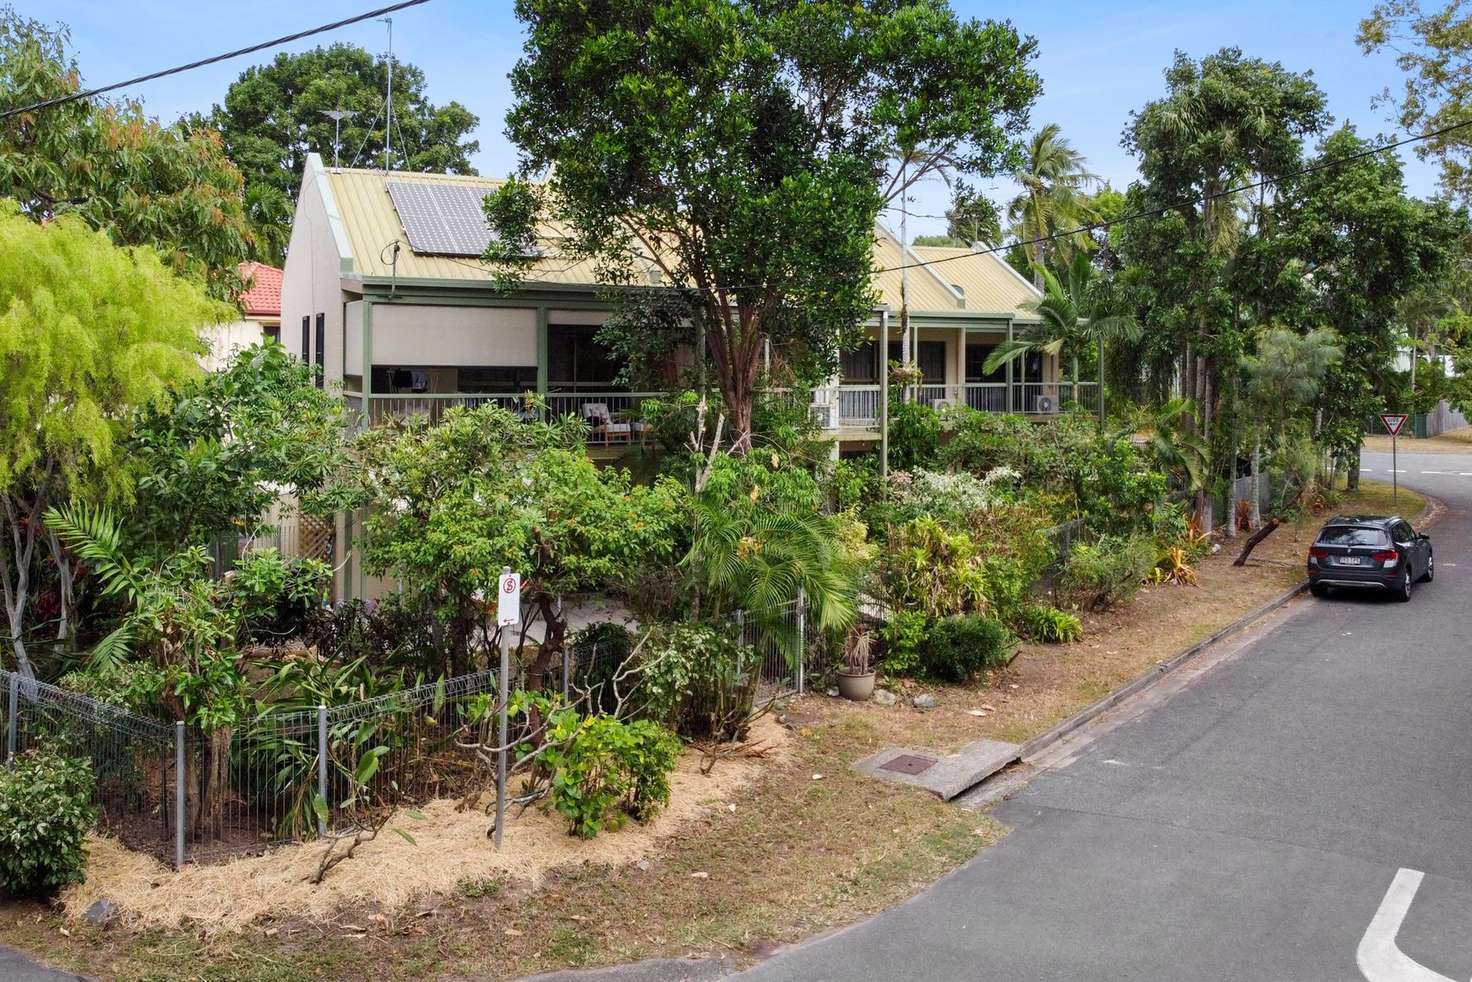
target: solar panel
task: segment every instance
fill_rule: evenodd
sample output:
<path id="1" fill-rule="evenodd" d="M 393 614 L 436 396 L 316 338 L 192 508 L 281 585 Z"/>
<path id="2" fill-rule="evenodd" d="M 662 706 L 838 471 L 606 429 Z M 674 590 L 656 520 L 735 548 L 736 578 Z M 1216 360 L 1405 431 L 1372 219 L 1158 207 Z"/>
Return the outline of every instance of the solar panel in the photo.
<path id="1" fill-rule="evenodd" d="M 493 238 L 482 209 L 482 201 L 489 189 L 447 182 L 440 183 L 388 181 L 387 188 L 411 247 L 416 253 L 455 256 L 479 257 Z"/>

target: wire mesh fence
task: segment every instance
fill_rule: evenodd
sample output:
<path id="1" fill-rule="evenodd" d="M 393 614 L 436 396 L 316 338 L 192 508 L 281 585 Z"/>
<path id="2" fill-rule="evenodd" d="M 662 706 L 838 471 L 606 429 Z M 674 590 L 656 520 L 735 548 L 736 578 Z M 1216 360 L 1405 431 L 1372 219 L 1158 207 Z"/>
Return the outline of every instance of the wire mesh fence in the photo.
<path id="1" fill-rule="evenodd" d="M 494 787 L 499 672 L 484 671 L 346 704 L 313 709 L 269 712 L 210 732 L 151 719 L 56 686 L 0 671 L 0 711 L 4 712 L 5 759 L 42 748 L 89 761 L 95 776 L 100 831 L 119 837 L 125 845 L 175 862 L 220 860 L 350 829 L 366 809 L 402 808 Z M 810 648 L 807 601 L 801 597 L 766 611 L 738 613 L 729 626 L 738 642 L 753 649 L 753 668 L 771 696 L 803 691 Z M 569 649 L 542 679 L 542 687 L 592 711 L 612 712 L 632 686 L 627 647 L 587 645 Z M 510 679 L 512 689 L 527 684 L 527 675 L 519 665 Z M 370 775 L 359 768 L 366 756 L 374 757 Z"/>
<path id="2" fill-rule="evenodd" d="M 0 672 L 0 708 L 4 721 L 5 760 L 34 750 L 45 749 L 89 761 L 95 778 L 94 804 L 98 810 L 98 827 L 135 849 L 161 856 L 169 855 L 174 834 L 174 735 L 172 727 L 127 711 L 5 670 Z"/>

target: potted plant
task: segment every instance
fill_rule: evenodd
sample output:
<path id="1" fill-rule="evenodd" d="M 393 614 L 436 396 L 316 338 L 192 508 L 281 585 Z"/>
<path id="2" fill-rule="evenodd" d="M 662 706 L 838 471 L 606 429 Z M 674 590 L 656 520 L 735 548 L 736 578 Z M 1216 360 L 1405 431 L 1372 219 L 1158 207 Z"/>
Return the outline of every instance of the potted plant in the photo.
<path id="1" fill-rule="evenodd" d="M 855 628 L 849 634 L 845 642 L 844 657 L 844 666 L 838 673 L 838 688 L 841 696 L 852 701 L 866 701 L 872 697 L 875 685 L 875 672 L 872 668 L 870 659 L 873 642 L 872 632 Z"/>

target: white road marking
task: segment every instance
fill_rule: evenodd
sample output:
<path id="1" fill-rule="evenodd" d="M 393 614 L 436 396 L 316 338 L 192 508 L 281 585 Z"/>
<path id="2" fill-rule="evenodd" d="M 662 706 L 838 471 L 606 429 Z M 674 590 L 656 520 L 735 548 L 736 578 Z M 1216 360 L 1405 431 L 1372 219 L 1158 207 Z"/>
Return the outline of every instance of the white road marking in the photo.
<path id="1" fill-rule="evenodd" d="M 1472 476 L 1472 472 L 1459 472 L 1459 476 Z"/>
<path id="2" fill-rule="evenodd" d="M 1410 907 L 1424 875 L 1418 871 L 1400 868 L 1357 948 L 1357 965 L 1367 982 L 1455 982 L 1449 978 L 1431 970 L 1409 958 L 1398 948 L 1396 937 Z"/>
<path id="3" fill-rule="evenodd" d="M 1424 475 L 1439 475 L 1443 473 L 1442 471 L 1438 470 L 1423 470 L 1419 472 Z"/>
<path id="4" fill-rule="evenodd" d="M 1402 474 L 1407 472 L 1403 469 L 1392 469 L 1387 472 L 1395 474 Z"/>
<path id="5" fill-rule="evenodd" d="M 1364 467 L 1360 467 L 1361 472 L 1374 472 L 1374 468 Z"/>

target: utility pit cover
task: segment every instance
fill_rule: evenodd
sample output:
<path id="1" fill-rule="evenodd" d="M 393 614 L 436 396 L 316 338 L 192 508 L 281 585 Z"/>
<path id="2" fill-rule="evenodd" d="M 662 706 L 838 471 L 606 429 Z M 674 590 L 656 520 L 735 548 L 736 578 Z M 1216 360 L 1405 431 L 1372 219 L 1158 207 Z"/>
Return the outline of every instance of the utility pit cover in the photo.
<path id="1" fill-rule="evenodd" d="M 934 765 L 937 761 L 931 758 L 909 754 L 901 754 L 881 765 L 879 769 L 910 775 L 919 775 Z"/>

